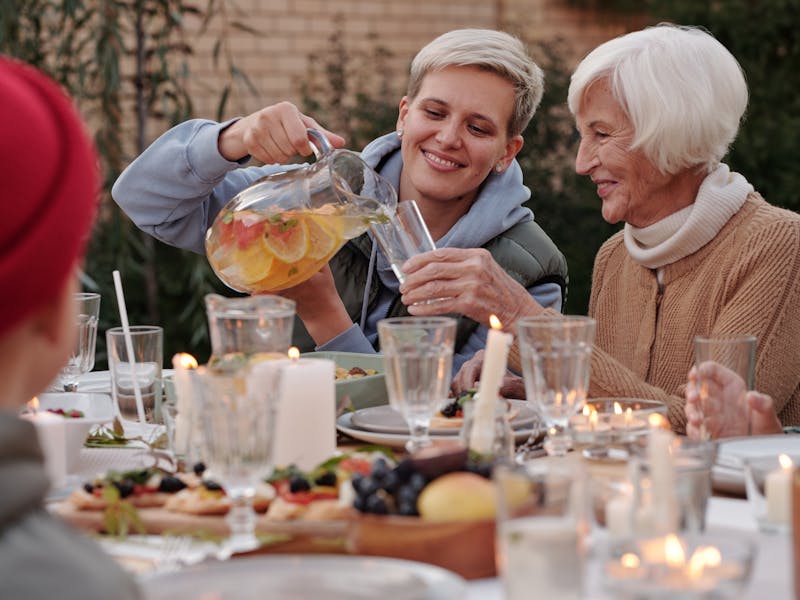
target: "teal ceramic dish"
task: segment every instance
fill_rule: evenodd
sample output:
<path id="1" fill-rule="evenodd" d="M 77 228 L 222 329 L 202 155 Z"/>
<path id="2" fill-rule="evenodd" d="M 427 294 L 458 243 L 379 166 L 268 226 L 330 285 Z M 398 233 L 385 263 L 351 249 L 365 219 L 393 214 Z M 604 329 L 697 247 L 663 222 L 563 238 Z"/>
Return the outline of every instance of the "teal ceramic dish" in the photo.
<path id="1" fill-rule="evenodd" d="M 387 404 L 388 400 L 384 371 L 383 355 L 375 354 L 357 353 L 326 351 L 303 353 L 302 357 L 334 360 L 337 366 L 348 370 L 354 367 L 359 367 L 365 370 L 374 369 L 378 374 L 351 379 L 338 379 L 335 384 L 337 405 L 341 404 L 347 396 L 355 410 L 369 407 Z"/>

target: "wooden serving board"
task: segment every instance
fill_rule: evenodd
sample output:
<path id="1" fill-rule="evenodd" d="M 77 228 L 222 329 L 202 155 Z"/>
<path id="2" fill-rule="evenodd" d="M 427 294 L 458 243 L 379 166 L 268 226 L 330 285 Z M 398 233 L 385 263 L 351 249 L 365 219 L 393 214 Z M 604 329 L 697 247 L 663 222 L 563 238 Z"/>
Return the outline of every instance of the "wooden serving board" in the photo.
<path id="1" fill-rule="evenodd" d="M 470 522 L 428 522 L 416 517 L 380 516 L 354 514 L 351 519 L 338 521 L 271 521 L 262 517 L 258 519 L 256 529 L 258 534 L 272 534 L 288 536 L 261 547 L 257 553 L 341 553 L 398 558 L 429 563 L 454 571 L 466 579 L 478 579 L 496 575 L 494 552 L 495 525 L 493 520 Z M 223 516 L 197 516 L 173 512 L 162 508 L 142 508 L 137 511 L 148 534 L 203 534 L 224 536 L 229 532 Z M 72 525 L 83 530 L 101 534 L 104 528 L 102 511 L 77 510 L 69 501 L 52 506 L 52 512 Z"/>

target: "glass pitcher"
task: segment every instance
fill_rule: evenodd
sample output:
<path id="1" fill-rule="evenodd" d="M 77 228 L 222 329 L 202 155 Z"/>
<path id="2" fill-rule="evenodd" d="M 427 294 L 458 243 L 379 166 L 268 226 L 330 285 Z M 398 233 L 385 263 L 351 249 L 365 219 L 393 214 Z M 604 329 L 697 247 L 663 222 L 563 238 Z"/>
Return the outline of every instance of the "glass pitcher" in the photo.
<path id="1" fill-rule="evenodd" d="M 209 362 L 209 367 L 225 370 L 234 370 L 241 367 L 254 357 L 286 357 L 291 342 L 295 311 L 295 301 L 272 295 L 260 295 L 230 298 L 215 294 L 207 294 L 205 298 L 212 352 Z"/>
<path id="2" fill-rule="evenodd" d="M 357 153 L 345 150 L 334 150 L 325 137 L 316 130 L 308 129 L 309 139 L 317 160 L 313 164 L 283 171 L 261 178 L 232 198 L 216 217 L 206 236 L 206 251 L 210 264 L 219 278 L 232 289 L 247 293 L 270 292 L 292 287 L 306 280 L 324 266 L 346 241 L 363 233 L 372 222 L 382 222 L 395 212 L 397 197 L 393 186 L 363 162 Z"/>

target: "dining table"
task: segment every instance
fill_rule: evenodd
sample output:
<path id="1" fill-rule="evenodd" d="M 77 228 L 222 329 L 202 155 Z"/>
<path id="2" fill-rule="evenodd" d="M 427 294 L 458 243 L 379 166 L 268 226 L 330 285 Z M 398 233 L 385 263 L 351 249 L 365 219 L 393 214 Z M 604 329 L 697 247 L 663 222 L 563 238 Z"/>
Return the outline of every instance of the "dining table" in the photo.
<path id="1" fill-rule="evenodd" d="M 734 532 L 755 542 L 756 552 L 752 572 L 742 598 L 756 600 L 781 600 L 794 598 L 794 563 L 791 533 L 769 533 L 760 531 L 746 498 L 726 492 L 716 494 L 710 498 L 706 515 L 706 531 Z M 70 491 L 85 481 L 112 468 L 119 470 L 140 467 L 147 453 L 145 447 L 119 447 L 81 448 L 79 465 L 68 475 L 66 486 L 60 489 L 53 490 L 48 500 L 48 506 L 52 508 L 60 506 Z M 500 577 L 465 580 L 466 598 L 477 600 L 500 600 L 505 597 Z M 589 561 L 596 566 L 587 568 L 585 597 L 601 600 L 612 597 L 604 595 L 601 574 L 598 565 L 601 561 Z M 566 459 L 594 471 L 606 469 L 620 469 L 619 465 L 606 466 L 583 458 L 579 452 L 572 452 Z M 361 445 L 360 441 L 339 436 L 339 448 L 345 451 L 356 449 Z M 554 460 L 547 456 L 537 460 Z M 602 539 L 603 532 L 599 531 L 598 536 Z"/>

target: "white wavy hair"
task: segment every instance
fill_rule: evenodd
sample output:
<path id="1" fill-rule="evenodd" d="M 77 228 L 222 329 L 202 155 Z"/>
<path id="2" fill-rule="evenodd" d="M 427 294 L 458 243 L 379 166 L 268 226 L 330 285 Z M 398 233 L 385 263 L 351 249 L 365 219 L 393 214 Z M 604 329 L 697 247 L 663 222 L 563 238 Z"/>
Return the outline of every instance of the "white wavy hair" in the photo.
<path id="1" fill-rule="evenodd" d="M 641 148 L 651 163 L 664 173 L 673 174 L 683 169 L 696 167 L 710 171 L 718 165 L 738 133 L 739 125 L 748 103 L 748 90 L 743 71 L 734 56 L 709 33 L 699 28 L 669 24 L 661 24 L 618 37 L 600 45 L 583 59 L 572 75 L 568 95 L 569 110 L 576 115 L 586 89 L 598 80 L 607 79 L 612 93 L 632 122 L 635 133 L 631 149 Z"/>

